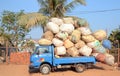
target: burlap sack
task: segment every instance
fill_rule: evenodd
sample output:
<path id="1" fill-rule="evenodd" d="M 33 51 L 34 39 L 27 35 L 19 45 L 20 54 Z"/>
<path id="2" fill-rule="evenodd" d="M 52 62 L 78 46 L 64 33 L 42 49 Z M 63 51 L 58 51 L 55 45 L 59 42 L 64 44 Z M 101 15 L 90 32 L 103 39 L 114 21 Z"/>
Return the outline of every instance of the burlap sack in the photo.
<path id="1" fill-rule="evenodd" d="M 56 24 L 52 22 L 48 22 L 46 26 L 48 30 L 52 31 L 54 33 L 58 33 L 59 31 L 59 26 Z"/>
<path id="2" fill-rule="evenodd" d="M 52 32 L 51 31 L 47 31 L 43 34 L 43 38 L 50 40 L 52 40 L 54 36 Z"/>
<path id="3" fill-rule="evenodd" d="M 107 53 L 104 55 L 106 56 L 105 61 L 106 64 L 113 66 L 115 62 L 115 60 L 114 56 L 111 55 Z"/>
<path id="4" fill-rule="evenodd" d="M 65 32 L 62 31 L 58 33 L 54 36 L 62 40 L 66 40 L 68 38 L 68 34 L 69 33 Z"/>
<path id="5" fill-rule="evenodd" d="M 63 41 L 56 38 L 53 38 L 52 43 L 56 46 L 62 46 L 63 45 Z"/>
<path id="6" fill-rule="evenodd" d="M 91 55 L 95 57 L 96 58 L 99 53 L 92 53 Z"/>
<path id="7" fill-rule="evenodd" d="M 105 54 L 101 53 L 99 53 L 96 57 L 97 60 L 101 62 L 105 62 L 105 58 L 106 58 Z"/>
<path id="8" fill-rule="evenodd" d="M 60 47 L 55 47 L 55 55 L 65 55 L 66 53 L 66 48 L 63 46 L 58 46 Z"/>
<path id="9" fill-rule="evenodd" d="M 69 48 L 75 45 L 68 39 L 64 41 L 64 44 L 65 48 Z"/>
<path id="10" fill-rule="evenodd" d="M 82 40 L 88 43 L 90 42 L 94 42 L 96 39 L 91 35 L 84 35 L 86 36 L 82 36 Z"/>
<path id="11" fill-rule="evenodd" d="M 81 27 L 79 28 L 83 36 L 84 35 L 88 35 L 92 34 L 91 30 L 87 27 Z"/>
<path id="12" fill-rule="evenodd" d="M 50 21 L 58 25 L 62 25 L 63 24 L 63 20 L 59 18 L 51 18 Z"/>
<path id="13" fill-rule="evenodd" d="M 99 30 L 95 32 L 94 31 L 93 35 L 96 39 L 101 40 L 105 39 L 107 36 L 107 35 L 106 31 L 102 30 Z"/>
<path id="14" fill-rule="evenodd" d="M 84 19 L 78 18 L 80 19 L 75 19 L 74 21 L 74 25 L 76 28 L 81 27 L 88 27 L 89 26 L 88 22 Z"/>
<path id="15" fill-rule="evenodd" d="M 70 48 L 68 48 L 67 52 L 70 56 L 74 57 L 78 57 L 79 53 L 80 52 L 76 49 L 78 48 L 72 47 Z"/>
<path id="16" fill-rule="evenodd" d="M 92 48 L 102 45 L 101 44 L 98 40 L 95 40 L 95 41 L 87 43 L 87 47 L 88 45 L 91 49 Z"/>
<path id="17" fill-rule="evenodd" d="M 73 30 L 72 35 L 71 33 L 70 40 L 74 43 L 76 43 L 80 40 L 81 36 L 81 32 L 78 30 Z"/>
<path id="18" fill-rule="evenodd" d="M 45 39 L 41 39 L 37 42 L 41 45 L 51 45 L 53 43 L 49 40 Z"/>
<path id="19" fill-rule="evenodd" d="M 71 34 L 74 29 L 74 28 L 73 24 L 62 24 L 60 27 L 60 31 L 63 31 L 69 33 L 67 34 Z"/>
<path id="20" fill-rule="evenodd" d="M 78 49 L 84 46 L 85 44 L 85 42 L 81 40 L 79 40 L 75 45 L 76 48 Z"/>
<path id="21" fill-rule="evenodd" d="M 94 52 L 102 53 L 106 53 L 106 49 L 101 45 L 99 46 L 97 46 L 93 48 Z"/>
<path id="22" fill-rule="evenodd" d="M 63 22 L 66 24 L 74 24 L 73 18 L 69 17 L 65 18 L 63 18 Z"/>
<path id="23" fill-rule="evenodd" d="M 84 55 L 85 56 L 90 56 L 91 52 L 92 54 L 92 49 L 89 47 L 85 45 L 86 46 L 81 47 L 79 50 L 80 54 Z"/>

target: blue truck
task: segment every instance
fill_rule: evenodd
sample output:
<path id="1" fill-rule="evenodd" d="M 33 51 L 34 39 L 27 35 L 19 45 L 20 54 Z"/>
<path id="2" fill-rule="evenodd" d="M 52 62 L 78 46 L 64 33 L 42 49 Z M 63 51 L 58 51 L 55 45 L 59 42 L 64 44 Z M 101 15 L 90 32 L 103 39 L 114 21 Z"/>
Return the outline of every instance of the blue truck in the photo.
<path id="1" fill-rule="evenodd" d="M 39 69 L 39 71 L 43 74 L 48 74 L 52 71 L 59 68 L 74 68 L 76 72 L 80 72 L 78 73 L 82 72 L 89 66 L 96 63 L 96 61 L 95 57 L 91 56 L 87 57 L 89 56 L 72 57 L 66 57 L 56 58 L 54 52 L 54 45 L 50 45 L 44 46 L 45 45 L 40 45 L 38 46 L 37 46 L 30 58 L 29 72 L 34 69 Z"/>

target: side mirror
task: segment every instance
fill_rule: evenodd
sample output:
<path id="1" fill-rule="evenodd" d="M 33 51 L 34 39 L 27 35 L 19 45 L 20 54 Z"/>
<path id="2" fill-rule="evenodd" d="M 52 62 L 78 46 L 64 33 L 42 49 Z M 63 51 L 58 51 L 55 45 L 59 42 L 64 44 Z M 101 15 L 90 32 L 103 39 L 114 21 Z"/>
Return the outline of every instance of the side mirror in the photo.
<path id="1" fill-rule="evenodd" d="M 40 53 L 40 51 L 39 51 L 35 54 L 39 55 Z"/>

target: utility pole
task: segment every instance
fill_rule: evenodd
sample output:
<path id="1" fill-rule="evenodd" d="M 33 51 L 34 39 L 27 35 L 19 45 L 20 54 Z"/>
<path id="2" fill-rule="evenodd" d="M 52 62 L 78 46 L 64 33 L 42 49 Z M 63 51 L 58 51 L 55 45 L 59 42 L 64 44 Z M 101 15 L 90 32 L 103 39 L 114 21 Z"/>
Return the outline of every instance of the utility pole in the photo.
<path id="1" fill-rule="evenodd" d="M 117 53 L 118 59 L 117 57 L 118 61 L 117 59 L 118 67 L 120 64 L 120 50 L 119 45 L 120 47 L 119 40 L 117 40 L 117 51 L 118 49 Z"/>
<path id="2" fill-rule="evenodd" d="M 118 43 L 118 61 L 117 59 L 118 63 L 117 61 L 119 67 L 120 65 L 120 42 L 119 44 L 120 40 L 119 39 L 117 45 Z M 120 24 L 118 29 L 119 31 L 120 33 Z"/>
<path id="3" fill-rule="evenodd" d="M 8 65 L 8 41 L 6 41 L 6 62 Z"/>

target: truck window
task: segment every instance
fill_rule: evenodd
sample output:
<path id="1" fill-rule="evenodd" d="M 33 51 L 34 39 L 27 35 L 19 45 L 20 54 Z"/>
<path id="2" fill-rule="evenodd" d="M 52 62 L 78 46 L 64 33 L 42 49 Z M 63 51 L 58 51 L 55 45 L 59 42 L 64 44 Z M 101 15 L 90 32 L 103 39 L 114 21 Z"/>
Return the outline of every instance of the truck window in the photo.
<path id="1" fill-rule="evenodd" d="M 40 52 L 39 53 L 39 54 L 48 53 L 49 53 L 49 50 L 46 48 L 38 48 L 37 50 L 36 48 L 36 53 Z"/>

